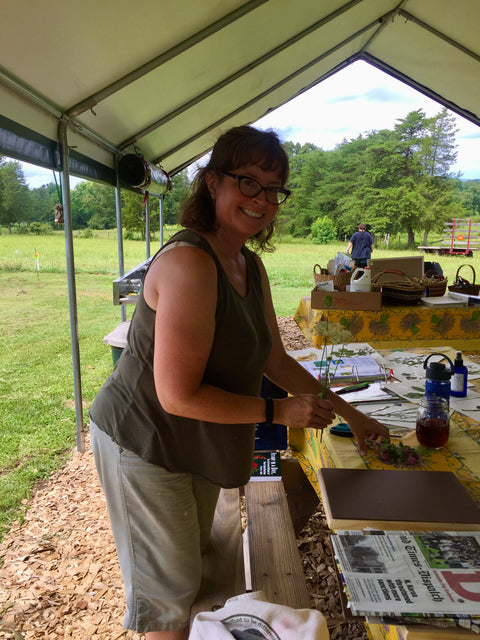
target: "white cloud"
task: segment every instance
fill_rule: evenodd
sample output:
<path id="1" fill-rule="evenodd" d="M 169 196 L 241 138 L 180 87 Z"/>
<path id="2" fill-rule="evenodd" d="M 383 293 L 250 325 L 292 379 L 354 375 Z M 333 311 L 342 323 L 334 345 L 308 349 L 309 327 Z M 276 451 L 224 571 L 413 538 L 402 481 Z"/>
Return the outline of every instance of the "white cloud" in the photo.
<path id="1" fill-rule="evenodd" d="M 21 162 L 22 169 L 27 183 L 30 189 L 38 188 L 46 184 L 55 183 L 55 177 L 57 182 L 60 186 L 60 178 L 58 172 L 54 175 L 53 171 L 27 163 Z M 73 189 L 78 183 L 82 181 L 81 179 L 74 177 L 70 177 L 70 188 Z"/>

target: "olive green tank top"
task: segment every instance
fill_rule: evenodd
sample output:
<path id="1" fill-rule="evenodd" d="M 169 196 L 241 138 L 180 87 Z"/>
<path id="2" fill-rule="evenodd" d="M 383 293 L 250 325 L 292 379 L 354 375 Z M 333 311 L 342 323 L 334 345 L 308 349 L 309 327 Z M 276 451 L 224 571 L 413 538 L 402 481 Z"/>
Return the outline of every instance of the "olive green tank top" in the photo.
<path id="1" fill-rule="evenodd" d="M 90 418 L 121 447 L 132 451 L 146 461 L 163 467 L 171 471 L 198 474 L 223 487 L 238 487 L 248 481 L 252 469 L 255 428 L 254 424 L 220 424 L 179 417 L 166 412 L 159 403 L 155 390 L 153 371 L 155 312 L 146 303 L 142 292 L 140 292 L 129 330 L 126 346 L 112 373 L 99 392 L 90 409 Z M 241 250 L 246 258 L 248 285 L 247 295 L 243 298 L 231 284 L 219 260 L 207 241 L 201 236 L 189 230 L 177 232 L 160 251 L 175 242 L 185 242 L 202 249 L 212 256 L 217 268 L 217 301 L 214 340 L 203 378 L 204 382 L 238 394 L 259 397 L 265 364 L 271 350 L 272 338 L 266 318 L 260 272 L 253 253 L 245 247 Z"/>

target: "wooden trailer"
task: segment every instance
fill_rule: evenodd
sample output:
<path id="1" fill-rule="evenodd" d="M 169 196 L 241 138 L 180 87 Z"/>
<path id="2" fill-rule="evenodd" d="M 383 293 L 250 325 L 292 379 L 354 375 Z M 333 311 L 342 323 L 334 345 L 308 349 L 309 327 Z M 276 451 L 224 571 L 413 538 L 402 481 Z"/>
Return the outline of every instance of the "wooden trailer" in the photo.
<path id="1" fill-rule="evenodd" d="M 471 257 L 474 251 L 480 249 L 480 222 L 475 222 L 470 218 L 454 218 L 452 221 L 445 223 L 442 237 L 436 244 L 429 246 L 419 246 L 418 249 L 424 253 L 433 253 L 437 255 L 455 254 Z"/>

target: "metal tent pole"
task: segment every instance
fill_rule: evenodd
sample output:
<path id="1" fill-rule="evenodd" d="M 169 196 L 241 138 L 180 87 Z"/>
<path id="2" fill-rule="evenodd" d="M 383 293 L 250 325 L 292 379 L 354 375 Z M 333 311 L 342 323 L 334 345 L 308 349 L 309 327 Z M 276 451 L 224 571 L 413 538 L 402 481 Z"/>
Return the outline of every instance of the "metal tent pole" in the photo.
<path id="1" fill-rule="evenodd" d="M 64 231 L 66 254 L 70 319 L 70 326 L 75 404 L 76 424 L 76 439 L 78 451 L 83 453 L 85 449 L 85 435 L 84 430 L 80 364 L 78 330 L 78 321 L 75 276 L 71 209 L 69 175 L 68 157 L 69 155 L 67 135 L 67 122 L 62 118 L 59 123 L 58 132 L 58 137 L 61 162 L 61 174 L 60 174 L 64 214 Z"/>
<path id="2" fill-rule="evenodd" d="M 159 214 L 160 236 L 160 247 L 163 247 L 164 241 L 164 231 L 163 227 L 164 223 L 164 194 L 161 194 L 159 198 Z"/>
<path id="3" fill-rule="evenodd" d="M 118 271 L 120 277 L 124 275 L 124 261 L 123 238 L 122 220 L 121 211 L 121 193 L 118 170 L 118 156 L 115 161 L 116 175 L 115 202 L 116 210 L 117 240 L 118 264 Z M 121 304 L 121 320 L 122 322 L 126 320 L 126 312 L 125 305 Z"/>
<path id="4" fill-rule="evenodd" d="M 148 194 L 146 194 L 145 209 L 145 223 L 146 245 L 146 258 L 148 259 L 150 256 L 150 198 Z"/>

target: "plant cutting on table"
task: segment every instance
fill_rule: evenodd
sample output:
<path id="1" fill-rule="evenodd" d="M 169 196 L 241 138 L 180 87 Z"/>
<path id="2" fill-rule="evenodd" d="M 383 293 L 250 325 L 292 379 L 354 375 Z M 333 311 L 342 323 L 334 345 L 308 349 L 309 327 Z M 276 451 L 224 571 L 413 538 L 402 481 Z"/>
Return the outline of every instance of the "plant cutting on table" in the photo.
<path id="1" fill-rule="evenodd" d="M 401 442 L 397 445 L 387 440 L 373 441 L 375 440 L 367 440 L 369 446 L 375 449 L 378 457 L 381 461 L 387 464 L 414 465 L 420 460 L 420 455 L 419 448 L 405 445 Z"/>

